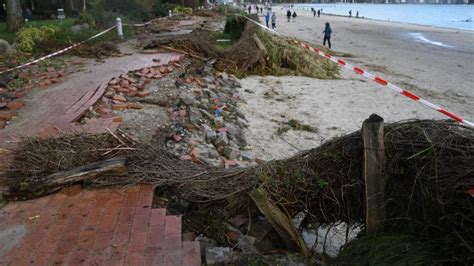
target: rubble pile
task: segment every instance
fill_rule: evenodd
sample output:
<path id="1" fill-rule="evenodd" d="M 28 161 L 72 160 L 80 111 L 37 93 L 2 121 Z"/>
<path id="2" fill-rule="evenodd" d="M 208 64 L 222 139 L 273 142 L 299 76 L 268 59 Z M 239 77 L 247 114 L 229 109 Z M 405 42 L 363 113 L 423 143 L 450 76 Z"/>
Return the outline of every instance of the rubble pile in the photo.
<path id="1" fill-rule="evenodd" d="M 165 146 L 183 160 L 190 160 L 216 167 L 222 167 L 226 168 L 256 166 L 256 156 L 248 149 L 244 131 L 248 124 L 247 120 L 237 107 L 242 100 L 237 89 L 240 85 L 235 77 L 224 72 L 219 73 L 214 71 L 210 64 L 206 64 L 201 71 L 201 75 L 197 76 L 188 74 L 183 77 L 178 87 L 179 95 L 174 106 L 169 107 L 168 110 L 174 122 L 170 139 Z"/>

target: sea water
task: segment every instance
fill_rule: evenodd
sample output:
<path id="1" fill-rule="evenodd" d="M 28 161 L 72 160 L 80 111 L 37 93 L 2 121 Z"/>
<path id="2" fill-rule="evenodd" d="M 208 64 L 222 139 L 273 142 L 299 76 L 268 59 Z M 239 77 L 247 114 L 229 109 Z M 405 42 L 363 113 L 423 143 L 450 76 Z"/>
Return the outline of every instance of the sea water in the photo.
<path id="1" fill-rule="evenodd" d="M 394 21 L 398 22 L 449 28 L 469 30 L 474 30 L 474 5 L 449 5 L 441 4 L 437 5 L 431 4 L 295 4 L 295 7 L 310 9 L 312 7 L 316 9 L 323 9 L 323 13 L 348 16 L 351 9 L 353 18 L 358 10 L 359 16 L 372 19 L 388 21 Z"/>

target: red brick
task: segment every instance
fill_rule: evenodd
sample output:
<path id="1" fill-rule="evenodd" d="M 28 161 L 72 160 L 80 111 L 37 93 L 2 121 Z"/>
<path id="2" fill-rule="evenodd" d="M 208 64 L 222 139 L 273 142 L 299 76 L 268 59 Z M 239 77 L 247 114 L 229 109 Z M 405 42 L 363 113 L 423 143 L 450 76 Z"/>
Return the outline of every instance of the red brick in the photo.
<path id="1" fill-rule="evenodd" d="M 182 109 L 180 109 L 179 112 L 179 116 L 184 117 L 185 117 L 187 113 L 186 110 Z"/>
<path id="2" fill-rule="evenodd" d="M 120 82 L 120 86 L 124 88 L 126 88 L 130 86 L 130 84 L 128 80 L 122 79 Z"/>
<path id="3" fill-rule="evenodd" d="M 126 102 L 127 100 L 124 96 L 120 95 L 114 95 L 113 100 L 121 102 Z"/>
<path id="4" fill-rule="evenodd" d="M 148 231 L 147 238 L 146 246 L 149 247 L 161 247 L 163 246 L 165 226 L 163 225 L 158 225 L 154 226 L 150 226 Z"/>
<path id="5" fill-rule="evenodd" d="M 200 243 L 196 241 L 197 242 L 183 242 L 182 245 L 182 265 L 185 266 L 201 266 L 201 262 Z"/>
<path id="6" fill-rule="evenodd" d="M 144 90 L 137 93 L 138 98 L 139 97 L 146 97 L 150 95 L 152 93 L 148 92 L 150 91 Z"/>
<path id="7" fill-rule="evenodd" d="M 114 235 L 112 243 L 113 246 L 123 248 L 127 246 L 130 240 L 131 230 L 132 224 L 122 223 L 117 225 Z M 124 249 L 123 252 L 125 251 Z"/>
<path id="8" fill-rule="evenodd" d="M 144 107 L 144 105 L 139 103 L 128 103 L 128 108 L 131 109 L 143 109 Z"/>
<path id="9" fill-rule="evenodd" d="M 235 160 L 224 160 L 224 164 L 225 168 L 229 168 L 233 166 L 236 166 L 237 165 L 237 161 Z"/>
<path id="10" fill-rule="evenodd" d="M 108 84 L 112 86 L 118 85 L 119 84 L 119 80 L 114 78 L 113 80 L 112 78 L 111 82 L 110 80 Z"/>
<path id="11" fill-rule="evenodd" d="M 193 148 L 191 152 L 191 157 L 193 161 L 199 161 L 199 150 L 197 148 Z"/>
<path id="12" fill-rule="evenodd" d="M 112 110 L 126 110 L 127 108 L 127 104 L 113 104 L 112 106 Z"/>
<path id="13" fill-rule="evenodd" d="M 166 213 L 166 209 L 152 209 L 151 211 L 150 222 L 150 226 L 163 226 L 165 225 Z"/>
<path id="14" fill-rule="evenodd" d="M 127 93 L 131 91 L 127 88 L 126 88 L 119 87 L 115 89 L 116 92 L 123 93 Z"/>
<path id="15" fill-rule="evenodd" d="M 7 123 L 6 121 L 2 120 L 0 120 L 0 129 L 4 129 L 6 127 Z"/>
<path id="16" fill-rule="evenodd" d="M 120 224 L 124 223 L 125 224 L 132 224 L 134 215 L 135 213 L 135 207 L 122 207 L 120 210 L 119 218 L 118 219 L 118 223 Z"/>
<path id="17" fill-rule="evenodd" d="M 112 112 L 112 110 L 108 108 L 104 107 L 103 108 L 99 108 L 98 111 L 99 113 L 104 114 L 108 114 Z"/>
<path id="18" fill-rule="evenodd" d="M 168 234 L 180 234 L 181 236 L 181 227 L 182 229 L 181 222 L 181 217 L 179 216 L 166 216 L 165 221 L 165 235 Z"/>
<path id="19" fill-rule="evenodd" d="M 127 93 L 127 96 L 130 97 L 135 97 L 139 94 L 138 93 L 137 91 L 131 91 Z"/>
<path id="20" fill-rule="evenodd" d="M 124 120 L 123 119 L 121 116 L 118 116 L 114 117 L 112 121 L 115 122 L 120 123 Z"/>
<path id="21" fill-rule="evenodd" d="M 159 69 L 159 71 L 163 74 L 165 74 L 167 72 L 167 68 L 165 66 L 161 66 Z"/>
<path id="22" fill-rule="evenodd" d="M 180 142 L 182 138 L 180 135 L 175 134 L 175 135 L 172 136 L 173 141 L 176 142 Z"/>
<path id="23" fill-rule="evenodd" d="M 23 102 L 19 101 L 15 101 L 7 103 L 7 108 L 9 108 L 11 110 L 17 110 L 23 108 L 24 106 Z"/>
<path id="24" fill-rule="evenodd" d="M 143 74 L 147 74 L 151 71 L 150 70 L 149 68 L 145 68 L 141 70 L 141 73 Z"/>
<path id="25" fill-rule="evenodd" d="M 0 111 L 0 120 L 4 120 L 7 121 L 12 119 L 14 115 L 14 113 L 7 111 Z"/>
<path id="26" fill-rule="evenodd" d="M 131 86 L 127 89 L 130 91 L 138 91 L 138 90 L 135 86 Z"/>

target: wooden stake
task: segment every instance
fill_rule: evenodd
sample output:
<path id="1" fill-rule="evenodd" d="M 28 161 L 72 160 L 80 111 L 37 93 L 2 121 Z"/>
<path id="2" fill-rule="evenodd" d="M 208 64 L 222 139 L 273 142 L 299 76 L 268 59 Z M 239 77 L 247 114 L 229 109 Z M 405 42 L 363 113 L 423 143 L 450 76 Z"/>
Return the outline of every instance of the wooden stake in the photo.
<path id="1" fill-rule="evenodd" d="M 268 197 L 265 191 L 261 188 L 250 191 L 249 194 L 257 206 L 260 211 L 264 214 L 268 221 L 277 232 L 280 236 L 285 242 L 287 246 L 290 251 L 299 251 L 306 257 L 310 256 L 308 249 L 304 241 L 300 235 L 294 227 L 289 217 L 276 206 Z"/>
<path id="2" fill-rule="evenodd" d="M 364 147 L 364 172 L 365 184 L 366 206 L 366 228 L 368 233 L 376 233 L 383 225 L 383 221 L 385 220 L 384 201 L 384 194 L 386 178 L 385 175 L 385 153 L 383 135 L 384 123 L 383 118 L 373 113 L 369 118 L 364 121 L 362 127 L 362 132 Z"/>

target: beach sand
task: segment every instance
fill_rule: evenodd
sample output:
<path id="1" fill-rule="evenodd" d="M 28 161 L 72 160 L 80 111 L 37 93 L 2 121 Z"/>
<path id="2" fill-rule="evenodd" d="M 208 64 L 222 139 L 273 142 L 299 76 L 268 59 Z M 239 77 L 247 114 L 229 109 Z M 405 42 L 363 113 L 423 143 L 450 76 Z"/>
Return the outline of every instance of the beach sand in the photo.
<path id="1" fill-rule="evenodd" d="M 333 30 L 332 47 L 336 51 L 350 53 L 353 57 L 344 59 L 353 64 L 380 76 L 413 92 L 424 98 L 472 121 L 474 117 L 474 32 L 436 28 L 424 26 L 325 15 L 315 19 L 309 12 L 299 11 L 295 22 L 286 22 L 285 11 L 277 8 L 277 30 L 285 35 L 299 38 L 310 43 L 321 43 L 324 23 L 329 21 Z M 417 118 L 422 119 L 442 119 L 446 117 L 411 100 L 374 83 L 348 70 L 341 70 L 341 78 L 337 80 L 323 80 L 301 77 L 249 77 L 242 80 L 242 93 L 247 104 L 242 107 L 250 124 L 247 133 L 250 145 L 259 158 L 268 160 L 288 157 L 299 151 L 315 147 L 332 138 L 360 129 L 363 120 L 373 113 L 379 114 L 388 122 Z M 281 135 L 276 134 L 280 123 L 291 119 L 297 119 L 318 129 L 316 133 L 291 130 Z M 278 93 L 272 97 L 264 96 L 269 90 Z M 256 94 L 245 93 L 243 89 L 252 89 Z M 442 43 L 444 46 L 432 44 L 425 40 Z"/>

